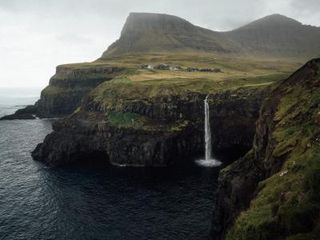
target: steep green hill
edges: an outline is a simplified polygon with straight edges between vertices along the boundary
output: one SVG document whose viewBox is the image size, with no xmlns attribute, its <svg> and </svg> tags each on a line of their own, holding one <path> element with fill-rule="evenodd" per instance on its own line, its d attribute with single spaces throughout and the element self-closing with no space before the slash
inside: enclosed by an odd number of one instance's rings
<svg viewBox="0 0 320 240">
<path fill-rule="evenodd" d="M 311 26 L 304 25 L 293 19 L 278 14 L 274 14 L 263 18 L 230 32 L 225 33 L 225 36 L 238 44 L 242 51 L 252 55 L 259 55 L 259 54 L 277 57 L 298 57 L 296 56 L 305 57 L 320 57 L 320 28 Z"/>
<path fill-rule="evenodd" d="M 148 52 L 193 51 L 204 51 L 225 53 L 227 52 L 236 51 L 235 45 L 224 38 L 221 33 L 198 27 L 183 19 L 174 16 L 163 14 L 141 13 L 131 13 L 128 18 L 122 30 L 120 39 L 113 43 L 103 55 L 103 58 L 112 55 L 116 55 L 130 53 Z"/>
<path fill-rule="evenodd" d="M 121 33 L 121 37 L 106 50 L 101 58 L 105 58 L 116 55 L 149 52 L 202 52 L 224 54 L 235 56 L 255 56 L 289 58 L 301 58 L 305 60 L 320 56 L 320 28 L 304 25 L 297 21 L 287 17 L 277 14 L 271 15 L 258 20 L 232 31 L 226 32 L 218 32 L 196 26 L 181 18 L 164 14 L 140 13 L 131 13 L 126 22 Z"/>
<path fill-rule="evenodd" d="M 212 232 L 212 239 L 243 240 L 275 240 L 279 239 L 294 240 L 314 240 L 319 239 L 320 233 L 320 115 L 320 58 L 311 61 L 290 77 L 276 85 L 264 102 L 257 125 L 253 149 L 244 157 L 222 171 L 220 178 L 218 194 L 218 200 Z"/>
</svg>

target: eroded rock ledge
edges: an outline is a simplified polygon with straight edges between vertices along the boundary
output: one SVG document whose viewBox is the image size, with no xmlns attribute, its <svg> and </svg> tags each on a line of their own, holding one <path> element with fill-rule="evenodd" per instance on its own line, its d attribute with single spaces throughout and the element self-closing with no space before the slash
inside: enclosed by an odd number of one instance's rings
<svg viewBox="0 0 320 240">
<path fill-rule="evenodd" d="M 206 95 L 197 93 L 175 94 L 168 93 L 142 99 L 119 99 L 119 87 L 112 90 L 108 89 L 105 94 L 91 94 L 83 102 L 80 109 L 69 117 L 56 122 L 53 126 L 54 131 L 46 137 L 43 143 L 39 144 L 32 154 L 33 158 L 52 166 L 57 166 L 81 160 L 91 161 L 96 154 L 112 164 L 126 166 L 164 166 L 190 160 L 203 155 L 203 101 Z M 265 95 L 265 90 L 253 89 L 242 89 L 222 92 L 210 95 L 209 99 L 211 114 L 213 134 L 213 145 L 216 151 L 234 151 L 236 156 L 242 155 L 251 148 L 256 121 L 261 103 Z"/>
<path fill-rule="evenodd" d="M 128 70 L 123 67 L 109 66 L 105 64 L 85 63 L 79 64 L 70 64 L 57 66 L 55 75 L 51 77 L 49 84 L 41 93 L 41 97 L 35 104 L 22 109 L 17 110 L 14 114 L 2 117 L 0 120 L 29 119 L 34 119 L 37 117 L 41 118 L 62 117 L 72 113 L 80 104 L 82 98 L 97 86 L 103 82 L 108 81 Z"/>
</svg>

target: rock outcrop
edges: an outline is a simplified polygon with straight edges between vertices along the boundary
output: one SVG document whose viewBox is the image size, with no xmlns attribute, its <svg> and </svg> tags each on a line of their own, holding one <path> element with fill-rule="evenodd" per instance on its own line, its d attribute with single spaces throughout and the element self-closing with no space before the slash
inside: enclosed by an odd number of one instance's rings
<svg viewBox="0 0 320 240">
<path fill-rule="evenodd" d="M 28 106 L 24 109 L 20 109 L 15 113 L 11 115 L 5 116 L 0 120 L 29 119 L 33 119 L 36 117 L 42 118 L 59 117 L 65 116 L 72 113 L 79 106 L 82 99 L 87 94 L 93 89 L 103 82 L 108 81 L 125 72 L 127 69 L 123 67 L 111 66 L 107 64 L 91 63 L 82 63 L 78 64 L 71 64 L 58 66 L 56 69 L 56 74 L 50 79 L 49 84 L 44 90 L 42 90 L 40 99 L 36 102 L 34 106 Z"/>
<path fill-rule="evenodd" d="M 72 113 L 80 104 L 81 99 L 91 90 L 101 83 L 112 79 L 123 71 L 124 71 L 124 68 L 108 66 L 101 66 L 93 64 L 77 64 L 75 65 L 66 65 L 58 66 L 57 69 L 56 74 L 50 79 L 49 86 L 42 90 L 40 100 L 35 105 L 37 109 L 37 115 L 41 117 L 50 117 L 63 116 Z"/>
<path fill-rule="evenodd" d="M 8 115 L 0 118 L 0 120 L 14 120 L 21 119 L 25 120 L 29 119 L 35 119 L 37 114 L 37 108 L 33 105 L 29 105 L 22 109 L 17 110 L 14 114 Z"/>
<path fill-rule="evenodd" d="M 191 159 L 202 156 L 203 152 L 203 101 L 206 95 L 197 93 L 187 93 L 183 95 L 175 95 L 167 92 L 150 98 L 128 100 L 121 97 L 122 89 L 118 85 L 114 90 L 109 89 L 103 94 L 99 92 L 90 94 L 83 103 L 80 110 L 69 117 L 54 124 L 54 132 L 47 136 L 43 143 L 37 146 L 32 155 L 34 159 L 42 161 L 51 166 L 56 166 L 81 160 L 90 161 L 97 152 L 107 161 L 114 165 L 129 166 L 166 166 L 172 164 L 177 164 L 182 161 L 186 162 Z M 254 133 L 254 126 L 265 91 L 257 89 L 240 89 L 210 95 L 209 101 L 212 115 L 213 142 L 214 150 L 233 152 L 236 157 L 243 155 L 251 146 Z"/>
<path fill-rule="evenodd" d="M 320 58 L 309 62 L 290 77 L 277 85 L 266 99 L 261 110 L 259 119 L 257 122 L 256 133 L 253 148 L 247 155 L 226 168 L 220 173 L 216 204 L 213 216 L 211 235 L 212 239 L 242 240 L 255 239 L 318 239 L 320 235 L 320 198 L 319 194 L 320 178 L 320 126 L 318 122 L 320 107 Z"/>
</svg>

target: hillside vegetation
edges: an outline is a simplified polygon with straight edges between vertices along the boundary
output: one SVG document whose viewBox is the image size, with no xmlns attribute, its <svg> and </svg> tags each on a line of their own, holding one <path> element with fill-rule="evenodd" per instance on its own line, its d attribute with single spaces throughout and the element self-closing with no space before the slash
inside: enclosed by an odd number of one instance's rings
<svg viewBox="0 0 320 240">
<path fill-rule="evenodd" d="M 282 61 L 275 59 L 269 59 L 261 60 L 254 58 L 233 58 L 212 54 L 203 54 L 187 53 L 183 54 L 157 53 L 151 54 L 133 54 L 114 57 L 109 57 L 105 59 L 100 59 L 92 63 L 92 67 L 107 64 L 113 66 L 120 66 L 131 70 L 114 78 L 112 82 L 114 83 L 119 79 L 126 78 L 127 82 L 138 86 L 147 85 L 179 87 L 181 90 L 200 91 L 207 93 L 217 90 L 221 90 L 234 87 L 269 84 L 276 80 L 283 79 L 295 69 L 302 64 L 298 61 Z M 180 66 L 182 70 L 141 69 L 140 64 L 146 64 L 154 66 L 164 63 L 173 66 Z M 189 67 L 208 69 L 219 69 L 219 72 L 199 72 L 201 71 L 189 72 L 185 70 Z M 74 66 L 81 67 L 81 64 Z"/>
<path fill-rule="evenodd" d="M 318 59 L 310 62 L 289 78 L 276 85 L 263 105 L 257 125 L 256 133 L 253 150 L 240 160 L 223 170 L 220 179 L 220 192 L 219 204 L 221 208 L 218 214 L 225 228 L 227 240 L 249 240 L 258 239 L 262 240 L 275 239 L 300 240 L 314 240 L 318 239 L 320 232 L 319 224 L 320 208 L 319 188 L 320 184 L 320 120 L 320 94 L 318 90 L 320 86 L 320 60 Z"/>
<path fill-rule="evenodd" d="M 131 13 L 126 22 L 121 33 L 121 37 L 106 50 L 101 58 L 106 58 L 109 56 L 117 56 L 130 53 L 166 52 L 170 51 L 179 53 L 188 52 L 200 52 L 223 54 L 233 56 L 252 56 L 267 57 L 290 58 L 299 58 L 305 61 L 313 57 L 319 57 L 320 51 L 320 28 L 311 26 L 304 25 L 293 19 L 277 14 L 272 15 L 262 18 L 237 29 L 226 32 L 218 32 L 196 26 L 189 22 L 179 17 L 163 14 L 141 13 Z"/>
</svg>

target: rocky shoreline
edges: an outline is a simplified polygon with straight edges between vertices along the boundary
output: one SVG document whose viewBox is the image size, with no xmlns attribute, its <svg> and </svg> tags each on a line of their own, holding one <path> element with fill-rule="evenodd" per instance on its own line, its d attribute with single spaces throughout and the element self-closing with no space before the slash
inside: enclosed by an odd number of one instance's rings
<svg viewBox="0 0 320 240">
<path fill-rule="evenodd" d="M 15 120 L 19 119 L 24 120 L 32 119 L 36 119 L 37 115 L 37 110 L 36 106 L 32 105 L 29 105 L 22 109 L 18 109 L 14 114 L 8 115 L 5 116 L 0 118 L 0 120 Z"/>
</svg>

